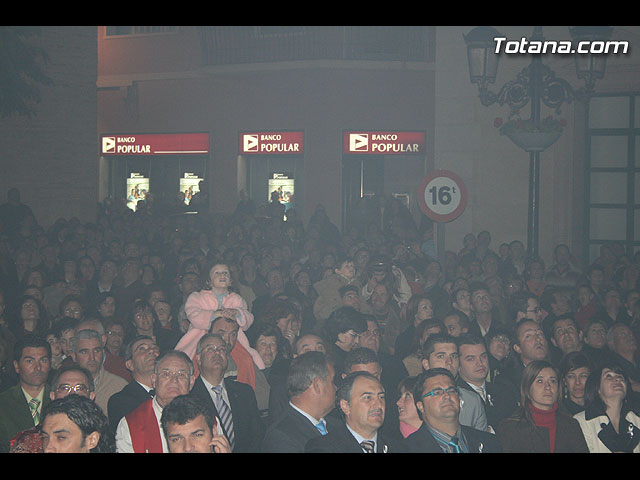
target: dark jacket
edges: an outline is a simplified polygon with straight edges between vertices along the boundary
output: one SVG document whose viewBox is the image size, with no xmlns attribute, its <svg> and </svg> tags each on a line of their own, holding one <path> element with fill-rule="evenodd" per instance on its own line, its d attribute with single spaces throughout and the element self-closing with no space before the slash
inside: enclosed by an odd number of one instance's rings
<svg viewBox="0 0 640 480">
<path fill-rule="evenodd" d="M 233 428 L 235 440 L 234 453 L 253 453 L 258 452 L 263 433 L 255 394 L 250 386 L 244 383 L 225 378 L 224 383 L 229 399 L 233 422 Z M 190 393 L 201 398 L 215 416 L 220 417 L 215 405 L 200 376 L 196 380 Z"/>
<path fill-rule="evenodd" d="M 133 380 L 120 391 L 114 394 L 109 398 L 108 405 L 108 415 L 109 423 L 115 434 L 119 421 L 125 416 L 147 400 L 153 397 L 141 384 L 134 380 Z"/>
<path fill-rule="evenodd" d="M 316 428 L 307 418 L 289 405 L 287 405 L 285 409 L 277 419 L 267 430 L 262 443 L 261 453 L 304 453 L 306 444 L 310 439 L 321 436 L 320 432 Z M 326 427 L 328 432 L 331 432 L 340 425 L 333 417 L 326 417 Z"/>
<path fill-rule="evenodd" d="M 365 453 L 356 439 L 347 428 L 344 422 L 334 429 L 323 436 L 317 436 L 309 440 L 305 447 L 305 453 Z M 387 437 L 384 433 L 378 431 L 376 449 L 376 453 L 406 453 L 407 451 L 404 441 Z"/>
<path fill-rule="evenodd" d="M 466 440 L 470 453 L 501 453 L 502 449 L 495 435 L 490 433 L 478 430 L 467 426 L 461 425 L 462 432 Z M 407 437 L 405 441 L 409 452 L 412 453 L 443 453 L 443 452 L 436 440 L 430 432 L 425 423 L 415 432 Z"/>
<path fill-rule="evenodd" d="M 550 447 L 549 430 L 545 427 L 538 427 L 519 412 L 503 420 L 496 430 L 496 434 L 502 446 L 503 451 L 509 453 L 550 453 Z M 554 453 L 588 453 L 589 451 L 580 426 L 576 420 L 558 409 L 556 413 L 556 436 Z"/>
<path fill-rule="evenodd" d="M 10 440 L 19 432 L 32 428 L 34 425 L 30 410 L 20 384 L 17 384 L 0 394 L 0 452 L 4 453 L 9 452 Z M 47 384 L 44 388 L 42 408 L 44 409 L 50 401 L 50 390 Z"/>
</svg>

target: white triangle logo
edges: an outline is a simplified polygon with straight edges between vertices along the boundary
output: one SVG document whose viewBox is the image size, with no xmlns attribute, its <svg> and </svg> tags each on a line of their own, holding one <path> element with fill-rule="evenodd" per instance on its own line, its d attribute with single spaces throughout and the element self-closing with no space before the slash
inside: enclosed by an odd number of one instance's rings
<svg viewBox="0 0 640 480">
<path fill-rule="evenodd" d="M 368 151 L 368 147 L 369 143 L 368 141 L 369 137 L 368 134 L 350 134 L 349 151 Z"/>
<path fill-rule="evenodd" d="M 245 152 L 258 152 L 258 135 L 253 135 L 247 134 L 243 136 L 243 148 Z"/>
<path fill-rule="evenodd" d="M 102 142 L 102 152 L 103 154 L 110 153 L 115 153 L 115 148 L 116 144 L 115 137 L 103 137 Z"/>
</svg>

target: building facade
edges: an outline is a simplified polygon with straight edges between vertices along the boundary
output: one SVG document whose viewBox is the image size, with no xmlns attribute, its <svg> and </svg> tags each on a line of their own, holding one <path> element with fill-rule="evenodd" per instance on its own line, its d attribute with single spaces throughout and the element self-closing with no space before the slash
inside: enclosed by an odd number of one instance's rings
<svg viewBox="0 0 640 480">
<path fill-rule="evenodd" d="M 4 153 L 17 167 L 0 181 L 3 187 L 19 186 L 26 202 L 37 205 L 39 217 L 75 216 L 92 221 L 95 203 L 109 196 L 128 200 L 133 208 L 144 189 L 166 198 L 207 188 L 213 210 L 232 212 L 243 189 L 258 204 L 266 204 L 274 190 L 298 210 L 305 222 L 321 203 L 333 222 L 342 227 L 352 222 L 362 197 L 394 196 L 406 202 L 418 224 L 425 215 L 421 207 L 422 180 L 437 169 L 455 173 L 465 185 L 466 207 L 446 222 L 435 222 L 439 250 L 459 251 L 464 234 L 489 230 L 494 250 L 500 243 L 527 239 L 529 155 L 499 132 L 496 119 L 508 120 L 509 110 L 499 105 L 483 106 L 469 75 L 464 37 L 472 27 L 442 26 L 391 27 L 373 26 L 319 26 L 307 27 L 242 26 L 100 27 L 45 27 L 42 41 L 55 60 L 47 67 L 59 77 L 56 86 L 44 90 L 39 115 L 34 119 L 2 119 Z M 565 121 L 562 136 L 541 154 L 539 181 L 540 254 L 550 265 L 554 245 L 565 242 L 583 264 L 593 260 L 604 242 L 620 241 L 631 255 L 640 249 L 640 112 L 640 62 L 632 47 L 627 54 L 608 54 L 606 75 L 596 83 L 596 94 L 587 104 L 576 101 L 542 113 Z M 502 55 L 494 90 L 518 75 L 531 59 L 526 54 Z M 573 55 L 548 54 L 542 60 L 558 75 L 579 89 L 582 81 L 576 78 Z M 638 43 L 639 27 L 614 27 L 614 39 Z M 534 27 L 496 27 L 508 40 L 528 37 Z M 568 27 L 544 27 L 545 39 L 568 40 Z M 523 118 L 529 115 L 528 106 L 521 111 Z"/>
</svg>

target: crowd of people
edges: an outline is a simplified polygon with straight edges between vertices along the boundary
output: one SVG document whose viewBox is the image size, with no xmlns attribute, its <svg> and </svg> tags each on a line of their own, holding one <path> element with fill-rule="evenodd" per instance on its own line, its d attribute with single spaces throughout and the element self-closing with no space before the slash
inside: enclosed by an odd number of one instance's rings
<svg viewBox="0 0 640 480">
<path fill-rule="evenodd" d="M 424 216 L 417 223 L 399 199 L 363 199 L 358 220 L 341 232 L 319 204 L 305 225 L 293 207 L 285 212 L 275 201 L 258 207 L 244 194 L 233 212 L 214 212 L 205 201 L 196 201 L 198 212 L 186 212 L 183 205 L 157 205 L 152 194 L 132 212 L 125 203 L 106 200 L 99 205 L 94 223 L 62 218 L 44 226 L 13 188 L 0 208 L 0 451 L 16 453 L 63 452 L 140 453 L 212 452 L 217 453 L 355 453 L 640 452 L 640 374 L 637 345 L 640 334 L 640 254 L 630 255 L 617 242 L 601 246 L 600 256 L 589 265 L 580 265 L 566 245 L 556 245 L 551 266 L 541 258 L 530 256 L 519 239 L 493 247 L 489 231 L 466 234 L 458 249 L 436 258 L 432 223 Z"/>
</svg>

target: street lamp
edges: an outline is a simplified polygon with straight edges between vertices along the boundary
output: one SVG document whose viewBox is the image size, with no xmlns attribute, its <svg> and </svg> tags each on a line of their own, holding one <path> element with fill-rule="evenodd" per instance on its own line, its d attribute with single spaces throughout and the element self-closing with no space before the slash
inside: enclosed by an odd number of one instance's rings
<svg viewBox="0 0 640 480">
<path fill-rule="evenodd" d="M 516 131 L 506 129 L 502 130 L 511 140 L 530 154 L 528 231 L 527 248 L 530 255 L 538 255 L 539 166 L 541 152 L 555 142 L 561 134 L 562 128 L 555 125 L 553 130 L 547 128 L 541 120 L 541 103 L 559 112 L 561 106 L 574 100 L 587 101 L 593 93 L 596 80 L 603 78 L 606 67 L 606 56 L 602 54 L 586 53 L 578 52 L 577 46 L 584 42 L 599 42 L 609 40 L 613 27 L 585 26 L 569 27 L 572 39 L 570 51 L 574 54 L 577 78 L 584 80 L 586 86 L 576 90 L 565 80 L 556 76 L 550 68 L 543 64 L 539 53 L 530 53 L 531 61 L 514 79 L 504 84 L 497 93 L 489 90 L 489 85 L 495 83 L 500 55 L 496 50 L 496 39 L 505 37 L 492 27 L 483 26 L 472 29 L 467 35 L 463 35 L 466 44 L 470 78 L 471 84 L 477 84 L 481 103 L 485 106 L 508 104 L 512 116 L 529 103 L 531 110 L 531 118 L 521 123 L 528 128 Z M 541 27 L 536 26 L 528 44 L 545 45 Z"/>
</svg>

